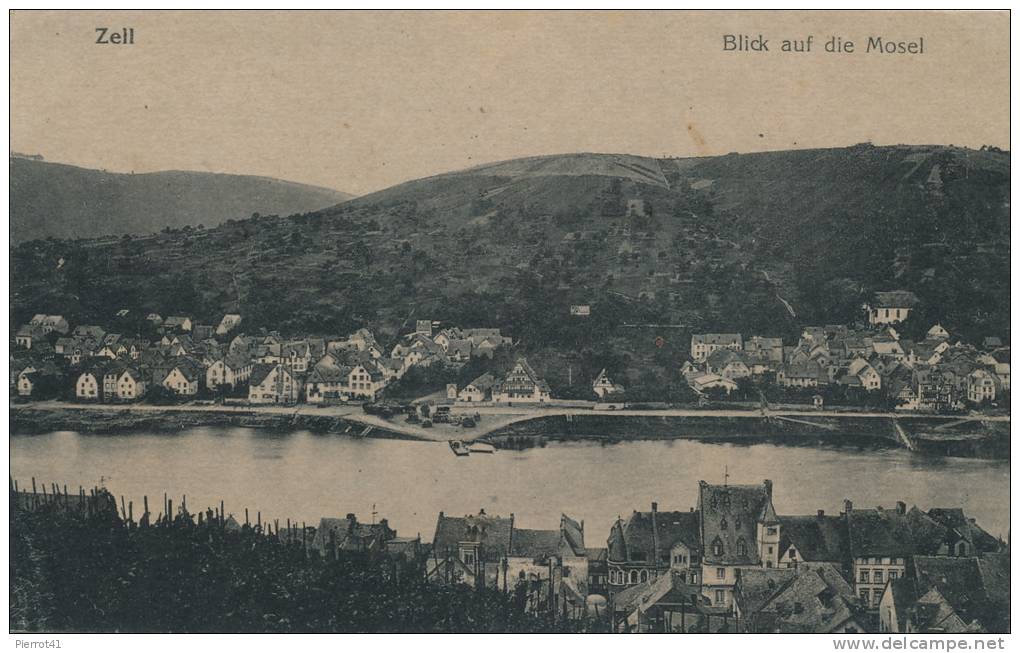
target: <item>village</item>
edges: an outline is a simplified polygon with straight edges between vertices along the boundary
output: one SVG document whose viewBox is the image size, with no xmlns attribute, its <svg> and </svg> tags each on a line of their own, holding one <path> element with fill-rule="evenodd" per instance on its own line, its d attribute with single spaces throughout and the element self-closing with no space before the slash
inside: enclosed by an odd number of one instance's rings
<svg viewBox="0 0 1020 653">
<path fill-rule="evenodd" d="M 445 325 L 417 319 L 413 329 L 385 348 L 366 327 L 346 336 L 282 335 L 276 332 L 245 333 L 241 314 L 227 314 L 207 325 L 190 316 L 146 314 L 144 320 L 150 335 L 115 333 L 115 327 L 90 324 L 71 325 L 62 315 L 37 314 L 13 333 L 10 379 L 11 397 L 18 401 L 45 399 L 108 404 L 205 402 L 232 405 L 366 405 L 366 411 L 398 394 L 420 405 L 514 406 L 519 409 L 560 404 L 612 410 L 634 406 L 666 408 L 677 403 L 664 398 L 633 397 L 615 369 L 602 369 L 591 381 L 587 401 L 560 401 L 539 371 L 543 364 L 532 365 L 511 337 L 497 328 Z M 796 344 L 777 337 L 731 333 L 692 333 L 687 360 L 677 360 L 675 374 L 689 390 L 689 404 L 704 406 L 737 402 L 801 404 L 817 409 L 833 406 L 935 414 L 1008 408 L 1010 385 L 1009 345 L 996 336 L 975 344 L 962 342 L 940 324 L 933 324 L 922 339 L 912 341 L 898 334 L 897 325 L 907 320 L 918 301 L 912 292 L 900 290 L 877 293 L 864 308 L 862 325 L 805 326 Z M 451 372 L 477 370 L 478 375 L 438 387 L 414 387 L 410 371 L 421 373 L 433 367 Z M 409 411 L 408 419 L 429 428 L 436 415 L 428 409 Z M 110 318 L 113 323 L 130 315 L 125 308 Z M 575 313 L 582 320 L 587 313 L 579 308 Z"/>
<path fill-rule="evenodd" d="M 166 532 L 211 529 L 257 537 L 329 562 L 353 559 L 406 564 L 425 584 L 513 594 L 526 614 L 540 615 L 553 623 L 587 624 L 588 631 L 623 633 L 1004 633 L 1009 629 L 1009 544 L 985 531 L 960 508 L 935 507 L 924 510 L 897 500 L 888 507 L 860 507 L 847 498 L 837 512 L 790 516 L 777 513 L 770 479 L 747 485 L 699 481 L 693 506 L 634 510 L 593 537 L 591 525 L 562 513 L 555 529 L 534 529 L 514 517 L 479 512 L 461 516 L 438 513 L 433 538 L 399 536 L 393 524 L 373 513 L 368 523 L 353 514 L 322 518 L 317 525 L 268 519 L 244 509 L 243 520 L 221 505 L 191 512 L 185 496 L 178 503 L 164 495 L 161 508 L 145 499 L 136 521 L 134 502 L 117 501 L 105 488 L 79 489 L 75 496 L 57 484 L 37 488 L 34 477 L 30 488 L 11 482 L 12 503 L 20 512 L 52 512 L 97 515 L 130 530 L 158 528 Z"/>
</svg>

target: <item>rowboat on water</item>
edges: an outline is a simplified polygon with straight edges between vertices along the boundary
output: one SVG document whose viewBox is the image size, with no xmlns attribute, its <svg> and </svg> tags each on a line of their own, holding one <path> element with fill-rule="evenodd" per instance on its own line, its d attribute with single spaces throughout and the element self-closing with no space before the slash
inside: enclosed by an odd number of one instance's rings
<svg viewBox="0 0 1020 653">
<path fill-rule="evenodd" d="M 496 447 L 490 443 L 484 442 L 473 442 L 468 445 L 470 453 L 487 453 L 492 454 L 496 452 Z"/>
<path fill-rule="evenodd" d="M 470 452 L 469 447 L 459 440 L 450 440 L 449 445 L 452 451 L 458 456 L 468 456 Z"/>
</svg>

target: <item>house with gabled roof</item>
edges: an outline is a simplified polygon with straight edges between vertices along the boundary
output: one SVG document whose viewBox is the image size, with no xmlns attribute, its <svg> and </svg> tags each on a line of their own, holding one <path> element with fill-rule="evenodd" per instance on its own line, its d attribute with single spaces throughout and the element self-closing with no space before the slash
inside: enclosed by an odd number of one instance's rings
<svg viewBox="0 0 1020 653">
<path fill-rule="evenodd" d="M 223 316 L 215 329 L 215 334 L 221 336 L 229 333 L 239 327 L 242 321 L 242 318 L 240 314 L 236 314 L 228 313 Z"/>
<path fill-rule="evenodd" d="M 911 310 L 915 309 L 919 303 L 917 296 L 912 291 L 902 290 L 875 292 L 872 300 L 864 306 L 870 324 L 875 326 L 899 323 L 907 319 Z"/>
<path fill-rule="evenodd" d="M 241 355 L 228 354 L 226 355 L 219 354 L 206 370 L 206 385 L 210 390 L 214 390 L 222 386 L 237 387 L 247 382 L 252 372 L 254 365 L 249 357 Z"/>
<path fill-rule="evenodd" d="M 593 393 L 601 399 L 611 395 L 622 394 L 625 388 L 621 385 L 613 382 L 604 367 L 595 378 L 592 384 Z"/>
<path fill-rule="evenodd" d="M 514 520 L 513 513 L 507 518 L 488 515 L 482 508 L 477 515 L 467 515 L 463 517 L 452 517 L 440 512 L 438 518 L 432 545 L 432 555 L 426 560 L 426 579 L 431 582 L 443 584 L 466 584 L 476 588 L 486 587 L 509 590 L 510 584 L 503 564 L 510 551 Z"/>
<path fill-rule="evenodd" d="M 192 319 L 188 316 L 168 316 L 162 324 L 163 328 L 169 331 L 191 332 L 193 326 Z"/>
<path fill-rule="evenodd" d="M 612 527 L 607 542 L 607 564 L 610 592 L 614 593 L 647 581 L 653 581 L 663 575 L 673 574 L 692 584 L 700 583 L 701 557 L 700 514 L 692 509 L 685 511 L 659 511 L 657 502 L 652 502 L 650 512 L 635 511 L 626 519 L 618 518 Z"/>
<path fill-rule="evenodd" d="M 350 396 L 348 385 L 348 381 L 352 368 L 335 364 L 325 365 L 317 364 L 306 378 L 306 402 L 318 404 L 334 401 L 347 401 Z"/>
<path fill-rule="evenodd" d="M 709 373 L 714 374 L 730 380 L 736 380 L 749 377 L 753 374 L 751 369 L 742 353 L 728 349 L 719 349 L 710 354 L 706 360 L 706 369 Z"/>
<path fill-rule="evenodd" d="M 818 510 L 815 515 L 799 516 L 779 516 L 781 527 L 780 532 L 778 568 L 793 568 L 804 562 L 827 562 L 848 570 L 849 556 L 849 542 L 846 519 L 841 515 L 826 515 L 824 510 Z"/>
<path fill-rule="evenodd" d="M 830 563 L 803 563 L 790 573 L 776 570 L 749 570 L 742 574 L 735 589 L 735 604 L 742 607 L 738 612 L 742 633 L 865 633 L 868 621 L 851 587 L 842 576 L 838 567 Z"/>
<path fill-rule="evenodd" d="M 313 550 L 326 557 L 332 556 L 339 557 L 340 552 L 381 554 L 387 550 L 387 543 L 398 535 L 396 531 L 390 528 L 387 518 L 380 519 L 378 523 L 364 523 L 359 521 L 354 513 L 348 513 L 345 518 L 321 518 L 311 544 Z"/>
<path fill-rule="evenodd" d="M 249 382 L 248 402 L 254 404 L 268 404 L 279 403 L 288 404 L 297 402 L 302 389 L 301 380 L 292 373 L 287 366 L 279 363 L 275 364 L 260 363 L 253 366 Z"/>
<path fill-rule="evenodd" d="M 179 356 L 170 363 L 171 367 L 162 381 L 162 385 L 176 394 L 183 396 L 193 396 L 197 394 L 201 383 L 204 381 L 205 371 L 199 362 L 185 356 Z"/>
<path fill-rule="evenodd" d="M 490 392 L 496 381 L 495 377 L 490 373 L 486 373 L 481 375 L 463 387 L 457 394 L 457 402 L 475 403 L 485 401 L 491 398 Z"/>
<path fill-rule="evenodd" d="M 730 349 L 734 351 L 739 351 L 743 349 L 743 340 L 740 333 L 705 333 L 705 334 L 692 334 L 690 355 L 695 362 L 702 363 L 715 351 L 722 349 Z"/>
<path fill-rule="evenodd" d="M 733 589 L 741 568 L 777 567 L 781 527 L 772 503 L 772 481 L 766 480 L 760 485 L 715 485 L 699 481 L 699 504 L 701 538 L 704 549 L 702 560 L 702 593 L 712 606 L 732 607 Z"/>
<path fill-rule="evenodd" d="M 35 314 L 28 324 L 40 328 L 43 334 L 47 334 L 54 331 L 60 334 L 67 334 L 69 331 L 69 323 L 63 316 L 59 315 Z"/>
<path fill-rule="evenodd" d="M 995 554 L 982 557 L 963 557 L 951 558 L 916 555 L 905 576 L 889 582 L 885 588 L 878 609 L 879 631 L 890 633 L 1009 633 L 1010 613 L 1009 580 L 1010 566 L 1008 554 Z"/>
<path fill-rule="evenodd" d="M 87 401 L 102 401 L 103 377 L 103 365 L 94 365 L 82 371 L 78 376 L 75 383 L 75 395 L 77 399 Z"/>
<path fill-rule="evenodd" d="M 946 527 L 931 518 L 916 507 L 907 510 L 905 503 L 898 501 L 892 510 L 879 507 L 872 509 L 854 508 L 852 502 L 847 500 L 843 503 L 849 541 L 849 555 L 851 563 L 851 579 L 863 605 L 870 610 L 877 610 L 886 584 L 890 579 L 901 578 L 906 572 L 908 559 L 916 555 L 935 555 L 946 539 Z"/>
<path fill-rule="evenodd" d="M 522 403 L 544 403 L 550 399 L 550 390 L 548 384 L 539 376 L 524 357 L 518 359 L 506 376 L 492 387 L 492 397 L 494 402 L 505 403 L 517 402 Z"/>
</svg>

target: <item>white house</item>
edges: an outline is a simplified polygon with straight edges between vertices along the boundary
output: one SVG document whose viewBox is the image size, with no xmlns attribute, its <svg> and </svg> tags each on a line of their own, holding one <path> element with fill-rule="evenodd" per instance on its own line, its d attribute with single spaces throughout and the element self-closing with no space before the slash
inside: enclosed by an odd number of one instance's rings
<svg viewBox="0 0 1020 653">
<path fill-rule="evenodd" d="M 487 373 L 478 377 L 468 384 L 457 393 L 457 402 L 474 403 L 486 401 L 495 382 L 493 374 Z"/>
<path fill-rule="evenodd" d="M 967 399 L 974 403 L 981 403 L 987 401 L 994 401 L 996 394 L 996 380 L 995 375 L 988 371 L 980 368 L 971 372 L 966 379 Z"/>
<path fill-rule="evenodd" d="M 492 389 L 492 401 L 499 402 L 542 403 L 550 400 L 550 390 L 548 385 L 544 380 L 539 378 L 534 369 L 530 366 L 525 358 L 519 358 L 514 366 L 502 381 L 494 385 Z"/>
<path fill-rule="evenodd" d="M 222 385 L 235 387 L 248 381 L 252 371 L 253 365 L 250 359 L 238 356 L 232 356 L 228 355 L 213 362 L 206 370 L 206 386 L 212 390 Z"/>
<path fill-rule="evenodd" d="M 594 380 L 592 385 L 593 391 L 599 398 L 603 398 L 608 395 L 617 394 L 624 392 L 624 387 L 613 382 L 609 377 L 605 368 L 603 368 Z"/>
<path fill-rule="evenodd" d="M 691 342 L 691 356 L 695 362 L 701 363 L 706 361 L 708 357 L 715 351 L 721 349 L 730 349 L 734 351 L 741 351 L 743 348 L 743 342 L 741 334 L 735 333 L 707 333 L 705 334 L 693 334 Z"/>
<path fill-rule="evenodd" d="M 919 300 L 913 292 L 902 290 L 894 290 L 894 291 L 876 292 L 873 301 L 864 306 L 870 324 L 876 326 L 899 323 L 907 319 L 911 310 L 918 306 Z"/>
<path fill-rule="evenodd" d="M 176 394 L 184 396 L 192 396 L 198 393 L 200 382 L 203 376 L 201 366 L 195 362 L 188 359 L 182 359 L 175 364 L 163 379 L 162 385 Z"/>
<path fill-rule="evenodd" d="M 286 366 L 279 364 L 259 364 L 254 366 L 249 381 L 249 402 L 255 404 L 282 403 L 293 403 L 297 401 L 301 390 L 301 383 Z"/>
<path fill-rule="evenodd" d="M 739 385 L 730 379 L 725 378 L 715 374 L 705 374 L 694 377 L 689 381 L 689 385 L 697 392 L 701 393 L 714 388 L 721 388 L 725 390 L 727 394 L 737 389 Z"/>
<path fill-rule="evenodd" d="M 225 335 L 239 326 L 243 320 L 240 314 L 225 314 L 216 328 L 215 333 L 218 335 Z"/>
<path fill-rule="evenodd" d="M 76 382 L 76 397 L 79 399 L 97 401 L 100 399 L 101 384 L 101 375 L 93 371 L 85 371 L 80 374 Z"/>
</svg>

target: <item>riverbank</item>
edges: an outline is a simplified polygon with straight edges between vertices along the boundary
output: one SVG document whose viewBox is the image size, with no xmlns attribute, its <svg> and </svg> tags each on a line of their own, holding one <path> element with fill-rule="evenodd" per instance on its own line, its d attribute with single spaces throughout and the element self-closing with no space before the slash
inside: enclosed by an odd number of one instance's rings
<svg viewBox="0 0 1020 653">
<path fill-rule="evenodd" d="M 365 414 L 358 405 L 318 408 L 305 405 L 231 407 L 193 404 L 170 406 L 135 404 L 119 406 L 42 402 L 11 405 L 11 433 L 40 433 L 60 431 L 99 433 L 129 433 L 133 431 L 171 432 L 196 427 L 236 427 L 277 430 L 303 430 L 340 436 L 443 441 L 453 439 L 490 441 L 503 448 L 527 448 L 547 441 L 588 440 L 611 442 L 647 439 L 686 439 L 752 443 L 761 442 L 807 446 L 840 446 L 877 449 L 903 447 L 920 454 L 1009 460 L 1009 417 L 996 416 L 948 416 L 790 411 L 763 413 L 750 410 L 622 410 L 610 413 L 570 407 L 545 406 L 525 407 L 481 406 L 455 407 L 457 412 L 477 412 L 481 420 L 472 430 L 442 423 L 428 429 L 401 420 Z"/>
<path fill-rule="evenodd" d="M 274 430 L 307 430 L 319 433 L 363 437 L 398 439 L 418 439 L 411 434 L 381 425 L 334 415 L 319 415 L 303 413 L 205 407 L 201 410 L 184 410 L 154 407 L 150 410 L 141 411 L 112 406 L 11 406 L 11 432 L 17 434 L 44 433 L 58 431 L 72 431 L 90 433 L 127 433 L 140 431 L 159 432 L 173 432 L 198 427 L 235 427 Z"/>
<path fill-rule="evenodd" d="M 901 420 L 881 417 L 856 417 L 848 415 L 817 415 L 808 417 L 766 416 L 647 416 L 594 414 L 584 415 L 572 414 L 544 416 L 511 424 L 488 434 L 486 439 L 504 448 L 526 448 L 556 441 L 591 440 L 610 442 L 639 439 L 688 439 L 752 444 L 761 442 L 802 446 L 840 446 L 858 448 L 883 449 L 904 447 L 917 454 L 1008 460 L 1010 455 L 1009 422 L 966 421 L 955 424 L 943 418 Z"/>
</svg>

